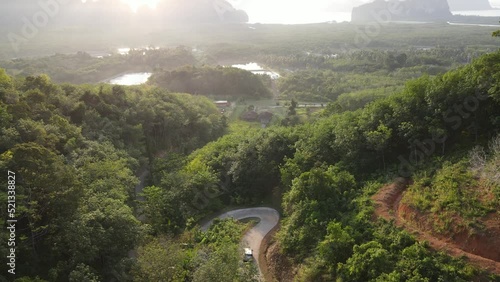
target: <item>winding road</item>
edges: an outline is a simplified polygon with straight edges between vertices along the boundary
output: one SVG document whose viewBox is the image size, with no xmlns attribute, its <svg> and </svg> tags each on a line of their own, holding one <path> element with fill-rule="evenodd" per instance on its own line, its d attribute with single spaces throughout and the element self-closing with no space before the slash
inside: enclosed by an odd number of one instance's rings
<svg viewBox="0 0 500 282">
<path fill-rule="evenodd" d="M 216 217 L 222 219 L 229 218 L 233 218 L 237 220 L 240 220 L 248 218 L 259 218 L 260 222 L 247 232 L 242 239 L 242 243 L 244 247 L 248 247 L 252 249 L 255 260 L 262 276 L 261 268 L 258 260 L 260 247 L 264 238 L 279 222 L 280 217 L 278 212 L 274 209 L 265 207 L 240 209 L 227 212 Z M 201 226 L 202 231 L 205 231 L 209 228 L 213 221 L 213 219 Z"/>
</svg>

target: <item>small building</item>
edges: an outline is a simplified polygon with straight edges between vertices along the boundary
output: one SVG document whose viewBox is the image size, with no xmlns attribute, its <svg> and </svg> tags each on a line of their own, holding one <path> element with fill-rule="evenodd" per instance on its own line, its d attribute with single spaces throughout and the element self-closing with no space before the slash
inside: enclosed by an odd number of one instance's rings
<svg viewBox="0 0 500 282">
<path fill-rule="evenodd" d="M 220 108 L 225 108 L 230 106 L 231 105 L 229 101 L 223 100 L 221 101 L 215 101 L 215 105 Z"/>
<path fill-rule="evenodd" d="M 239 117 L 243 120 L 250 122 L 254 122 L 258 120 L 259 118 L 259 114 L 257 112 L 253 111 L 248 111 L 244 113 Z"/>
</svg>

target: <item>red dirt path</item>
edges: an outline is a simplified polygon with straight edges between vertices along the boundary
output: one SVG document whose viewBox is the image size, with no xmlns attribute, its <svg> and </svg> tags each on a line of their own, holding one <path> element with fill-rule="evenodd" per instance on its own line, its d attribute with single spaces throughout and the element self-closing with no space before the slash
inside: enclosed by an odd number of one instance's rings
<svg viewBox="0 0 500 282">
<path fill-rule="evenodd" d="M 393 183 L 384 187 L 375 195 L 372 198 L 375 204 L 375 216 L 378 218 L 383 218 L 387 220 L 394 220 L 396 225 L 405 229 L 415 235 L 419 241 L 428 241 L 430 246 L 437 251 L 442 251 L 454 257 L 460 257 L 465 256 L 470 263 L 475 266 L 500 275 L 500 261 L 490 259 L 465 251 L 469 242 L 465 239 L 456 238 L 453 240 L 450 238 L 438 238 L 422 229 L 411 225 L 406 220 L 409 213 L 413 212 L 410 207 L 399 205 L 404 193 L 411 181 L 400 178 Z M 495 252 L 498 250 L 498 245 L 494 245 L 481 246 L 477 249 L 489 249 Z M 499 239 L 498 234 L 494 233 L 492 241 L 496 243 Z M 481 240 L 474 240 L 475 245 L 481 245 Z M 494 253 L 487 256 L 497 258 L 496 254 Z M 423 224 L 418 227 L 425 226 L 425 222 Z M 488 240 L 483 241 L 488 243 Z M 475 246 L 474 249 L 478 248 Z"/>
</svg>

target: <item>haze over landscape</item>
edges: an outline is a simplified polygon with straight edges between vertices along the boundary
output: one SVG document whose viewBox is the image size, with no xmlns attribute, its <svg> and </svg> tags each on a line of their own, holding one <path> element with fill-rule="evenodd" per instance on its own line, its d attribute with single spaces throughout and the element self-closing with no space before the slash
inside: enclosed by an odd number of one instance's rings
<svg viewBox="0 0 500 282">
<path fill-rule="evenodd" d="M 247 21 L 243 11 L 247 13 L 249 22 L 254 23 L 279 23 L 292 24 L 334 21 L 340 22 L 345 21 L 350 21 L 350 14 L 353 8 L 373 1 L 365 0 L 348 1 L 344 0 L 312 0 L 307 2 L 278 0 L 273 1 L 257 0 L 231 0 L 227 2 L 223 0 L 212 2 L 203 0 L 184 2 L 169 0 L 110 0 L 88 1 L 73 0 L 61 5 L 65 14 L 51 20 L 56 22 L 61 21 L 72 24 L 79 24 L 78 19 L 84 18 L 88 21 L 95 16 L 95 23 L 110 20 L 122 22 L 124 14 L 130 13 L 129 17 L 134 18 L 141 14 L 148 23 L 165 23 L 179 21 L 184 22 L 188 21 L 203 22 L 217 20 L 215 16 L 224 21 Z M 37 5 L 32 5 L 32 1 L 26 0 L 7 0 L 1 2 L 0 22 L 12 24 L 21 22 L 23 16 L 29 16 L 37 11 Z M 464 10 L 471 11 L 484 9 L 486 0 L 479 2 L 469 2 L 461 0 L 449 0 L 452 11 Z M 218 5 L 224 14 L 228 12 L 224 18 L 221 14 L 215 15 L 213 9 L 214 5 Z M 490 0 L 491 7 L 500 7 L 500 0 Z M 97 16 L 96 12 L 100 13 L 104 16 Z M 232 10 L 236 9 L 230 13 L 225 9 Z"/>
<path fill-rule="evenodd" d="M 500 8 L 500 0 L 308 0 L 0 0 L 0 281 L 17 282 L 404 282 L 409 281 L 500 282 Z"/>
</svg>

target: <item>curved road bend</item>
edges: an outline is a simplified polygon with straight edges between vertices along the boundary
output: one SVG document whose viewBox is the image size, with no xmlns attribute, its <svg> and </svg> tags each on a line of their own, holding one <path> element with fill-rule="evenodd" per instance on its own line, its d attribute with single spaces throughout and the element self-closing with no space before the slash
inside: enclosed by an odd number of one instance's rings
<svg viewBox="0 0 500 282">
<path fill-rule="evenodd" d="M 221 219 L 229 218 L 233 218 L 237 220 L 240 220 L 248 218 L 259 218 L 260 222 L 247 232 L 242 239 L 243 246 L 251 248 L 261 276 L 262 278 L 262 273 L 258 262 L 260 246 L 264 237 L 278 224 L 280 218 L 279 214 L 275 209 L 263 207 L 256 208 L 240 209 L 227 212 L 217 217 Z M 207 231 L 213 221 L 213 219 L 201 226 L 202 231 Z"/>
</svg>

